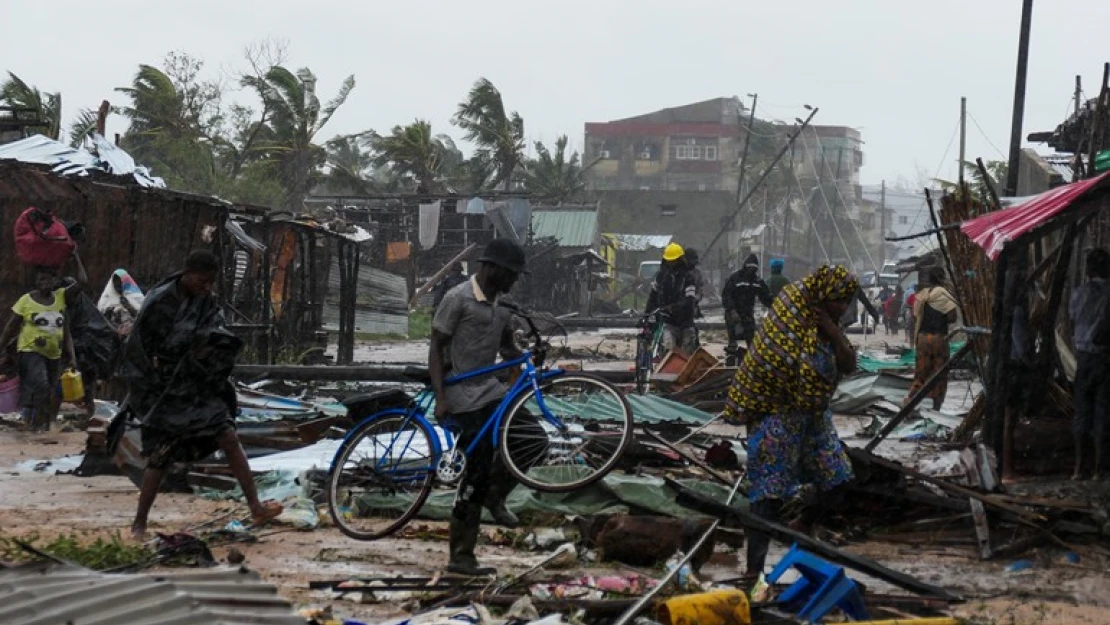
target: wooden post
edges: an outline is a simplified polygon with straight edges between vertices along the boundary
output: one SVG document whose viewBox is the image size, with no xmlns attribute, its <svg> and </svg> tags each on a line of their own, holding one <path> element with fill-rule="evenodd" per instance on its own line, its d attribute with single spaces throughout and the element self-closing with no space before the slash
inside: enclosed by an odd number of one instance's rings
<svg viewBox="0 0 1110 625">
<path fill-rule="evenodd" d="M 1006 382 L 1002 360 L 1002 352 L 1008 354 L 1009 338 L 1009 327 L 1001 328 L 1006 312 L 1005 303 L 1006 285 L 1010 268 L 1011 249 L 1004 248 L 998 257 L 995 281 L 995 298 L 992 315 L 994 330 L 991 334 L 989 363 L 990 370 L 986 386 L 989 390 L 987 398 L 988 403 L 983 426 L 984 439 L 997 452 L 1001 452 L 1001 433 L 1002 415 L 1005 409 Z"/>
</svg>

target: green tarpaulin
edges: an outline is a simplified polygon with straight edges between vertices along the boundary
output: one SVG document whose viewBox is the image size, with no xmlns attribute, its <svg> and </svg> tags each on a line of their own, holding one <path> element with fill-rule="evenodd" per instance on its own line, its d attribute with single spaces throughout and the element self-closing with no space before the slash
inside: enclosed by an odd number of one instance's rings
<svg viewBox="0 0 1110 625">
<path fill-rule="evenodd" d="M 882 369 L 889 369 L 914 368 L 916 360 L 916 351 L 912 349 L 907 352 L 897 359 L 883 359 L 875 358 L 866 354 L 862 354 L 858 357 L 857 362 L 859 368 L 865 371 L 872 372 L 877 372 Z M 952 343 L 950 347 L 950 355 L 953 354 L 961 348 L 964 343 Z"/>
</svg>

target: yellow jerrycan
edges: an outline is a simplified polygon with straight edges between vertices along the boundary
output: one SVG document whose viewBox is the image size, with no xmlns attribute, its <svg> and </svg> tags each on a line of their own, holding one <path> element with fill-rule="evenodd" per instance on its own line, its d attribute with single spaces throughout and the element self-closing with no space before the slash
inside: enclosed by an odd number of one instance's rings
<svg viewBox="0 0 1110 625">
<path fill-rule="evenodd" d="M 61 374 L 62 398 L 64 402 L 72 402 L 83 401 L 85 398 L 85 391 L 82 376 L 80 372 L 74 369 L 68 369 Z"/>
</svg>

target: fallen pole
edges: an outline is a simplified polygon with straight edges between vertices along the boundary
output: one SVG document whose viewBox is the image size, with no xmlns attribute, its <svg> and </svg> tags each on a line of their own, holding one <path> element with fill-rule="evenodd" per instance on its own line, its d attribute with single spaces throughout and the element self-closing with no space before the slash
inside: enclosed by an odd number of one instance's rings
<svg viewBox="0 0 1110 625">
<path fill-rule="evenodd" d="M 643 431 L 648 437 L 665 446 L 680 456 L 706 472 L 712 477 L 723 484 L 727 485 L 732 484 L 730 480 L 722 474 L 718 472 L 706 463 L 687 453 L 679 449 L 676 444 L 671 443 L 656 433 L 644 428 Z"/>
<path fill-rule="evenodd" d="M 826 543 L 773 522 L 768 521 L 746 510 L 720 503 L 677 482 L 668 479 L 667 484 L 678 492 L 677 503 L 690 509 L 736 523 L 748 530 L 759 532 L 785 544 L 796 544 L 824 558 L 841 564 L 914 593 L 932 596 L 952 602 L 961 601 L 960 597 L 943 588 L 926 583 L 906 574 L 888 568 L 872 560 L 840 550 Z"/>
<path fill-rule="evenodd" d="M 405 375 L 406 364 L 391 365 L 280 365 L 247 364 L 235 366 L 234 373 L 239 379 L 265 379 L 303 381 L 341 381 L 418 383 Z M 614 383 L 632 383 L 634 379 L 634 372 L 619 370 L 587 370 L 582 373 L 587 373 Z"/>
<path fill-rule="evenodd" d="M 691 548 L 687 552 L 680 561 L 673 566 L 659 581 L 655 587 L 643 595 L 616 620 L 611 625 L 626 625 L 634 619 L 653 599 L 701 549 L 705 543 L 714 533 L 722 520 L 715 519 Z M 740 488 L 744 476 L 742 472 L 737 478 L 725 502 L 724 507 L 728 508 Z M 680 484 L 672 480 L 665 478 L 670 485 L 677 489 L 686 489 Z"/>
<path fill-rule="evenodd" d="M 478 243 L 473 243 L 447 263 L 422 286 L 416 290 L 409 303 L 409 308 L 413 308 L 420 297 L 436 286 L 447 274 L 452 267 L 463 260 L 469 255 L 478 247 Z"/>
<path fill-rule="evenodd" d="M 558 323 L 567 330 L 584 329 L 639 329 L 641 325 L 639 318 L 622 317 L 604 318 L 597 318 L 582 317 L 562 319 Z M 700 330 L 720 331 L 726 329 L 726 324 L 722 322 L 698 322 L 694 325 Z"/>
<path fill-rule="evenodd" d="M 865 447 L 866 452 L 870 453 L 897 427 L 905 420 L 928 394 L 934 388 L 943 380 L 947 378 L 948 370 L 971 351 L 972 342 L 968 341 L 954 354 L 950 356 L 941 368 L 933 374 L 917 392 Z"/>
</svg>

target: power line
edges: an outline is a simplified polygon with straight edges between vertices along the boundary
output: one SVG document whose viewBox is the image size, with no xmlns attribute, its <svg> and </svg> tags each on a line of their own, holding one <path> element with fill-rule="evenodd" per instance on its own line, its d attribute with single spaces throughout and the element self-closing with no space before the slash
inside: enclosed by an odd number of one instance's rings
<svg viewBox="0 0 1110 625">
<path fill-rule="evenodd" d="M 870 252 L 869 247 L 864 240 L 854 220 L 849 217 L 849 221 L 864 251 L 876 274 L 881 272 Z M 840 201 L 841 206 L 846 206 L 847 203 L 840 189 L 840 180 L 836 181 L 835 189 Z M 815 138 L 818 148 L 822 151 L 822 155 L 826 152 L 819 136 L 815 134 Z M 833 174 L 826 159 L 822 159 L 828 172 Z"/>
<path fill-rule="evenodd" d="M 968 115 L 972 120 L 974 124 L 984 138 L 988 143 L 1003 159 L 1007 158 L 1005 154 L 992 142 L 975 118 L 969 111 Z M 961 162 L 960 167 L 964 166 Z"/>
<path fill-rule="evenodd" d="M 856 273 L 855 263 L 851 252 L 848 248 L 834 216 L 833 217 L 831 206 L 822 186 L 819 182 L 817 186 L 821 195 L 830 219 L 839 238 L 853 273 Z M 807 141 L 803 133 L 802 140 L 805 151 L 815 171 L 818 169 Z M 839 183 L 834 176 L 834 183 Z"/>
<path fill-rule="evenodd" d="M 959 131 L 960 125 L 959 120 L 957 122 L 945 152 L 937 166 L 933 179 L 936 180 L 939 176 L 942 168 L 947 159 L 952 147 L 952 145 Z M 911 225 L 911 229 L 916 227 L 926 205 L 924 199 Z M 962 168 L 962 163 L 960 165 Z"/>
<path fill-rule="evenodd" d="M 806 197 L 806 195 L 800 184 L 800 179 L 796 176 L 791 176 L 793 177 L 799 192 L 799 197 L 801 198 L 806 211 L 806 215 L 809 221 L 811 229 L 816 230 L 816 224 L 809 206 L 809 201 L 813 194 L 811 190 L 810 197 Z M 831 258 L 823 244 L 821 237 L 815 234 L 814 238 L 817 242 L 827 262 L 831 264 Z M 807 254 L 810 251 L 806 250 Z"/>
</svg>

